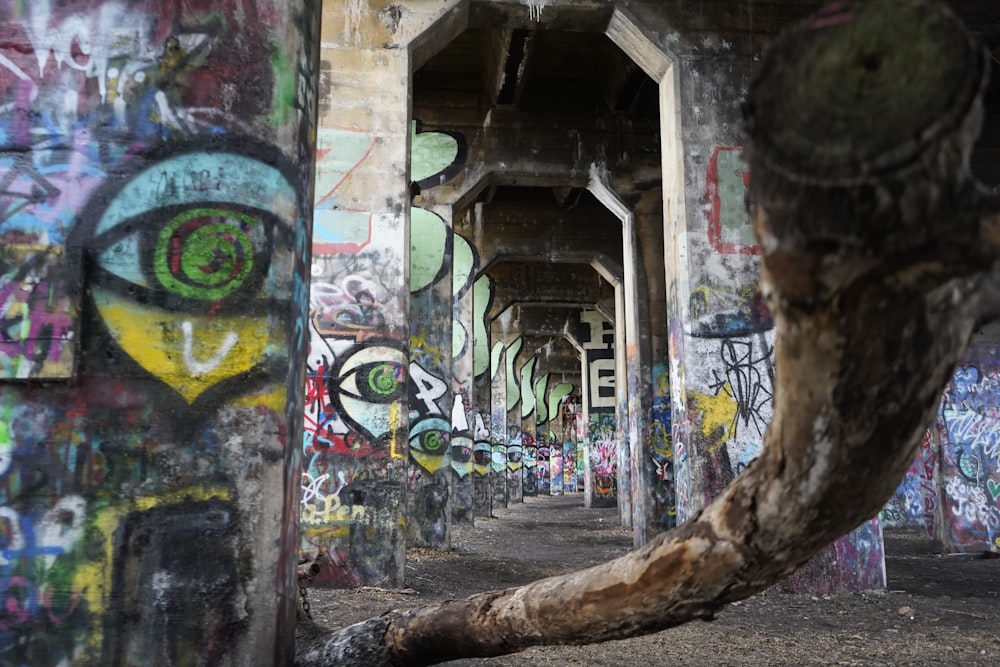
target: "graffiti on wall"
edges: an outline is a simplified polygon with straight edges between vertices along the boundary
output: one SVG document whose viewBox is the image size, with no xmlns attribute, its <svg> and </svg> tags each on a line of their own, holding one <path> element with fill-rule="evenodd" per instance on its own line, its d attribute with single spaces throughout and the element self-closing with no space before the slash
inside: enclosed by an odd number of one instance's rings
<svg viewBox="0 0 1000 667">
<path fill-rule="evenodd" d="M 519 423 L 508 425 L 506 445 L 506 468 L 505 472 L 507 483 L 507 503 L 520 502 L 523 498 L 523 442 L 524 434 Z"/>
<path fill-rule="evenodd" d="M 341 194 L 378 140 L 372 135 L 351 129 L 321 126 L 318 131 L 309 350 L 306 375 L 302 520 L 305 529 L 303 551 L 329 553 L 318 582 L 346 586 L 383 579 L 395 550 L 395 519 L 403 494 L 389 482 L 391 461 L 408 457 L 412 463 L 409 480 L 436 473 L 451 465 L 452 409 L 449 386 L 439 367 L 449 355 L 425 329 L 411 332 L 408 339 L 389 321 L 402 309 L 395 263 L 386 250 L 371 250 L 371 212 L 354 209 Z M 414 237 L 427 241 L 411 249 L 411 291 L 421 293 L 440 280 L 451 255 L 451 231 L 437 215 L 423 209 L 411 208 Z M 450 169 L 439 153 L 422 151 L 426 137 L 414 136 L 412 148 L 426 157 L 421 168 Z M 435 487 L 423 505 L 437 511 L 437 525 L 441 526 L 448 489 Z M 400 406 L 408 404 L 414 411 L 409 421 Z"/>
<path fill-rule="evenodd" d="M 745 308 L 715 314 L 712 327 L 697 326 L 692 330 L 690 344 L 703 358 L 712 360 L 707 374 L 701 373 L 694 389 L 687 392 L 693 423 L 698 425 L 698 436 L 705 455 L 705 502 L 719 493 L 758 456 L 763 444 L 763 435 L 773 411 L 773 324 L 769 317 L 745 318 Z"/>
<path fill-rule="evenodd" d="M 931 428 L 925 434 L 914 460 L 893 496 L 883 509 L 882 520 L 884 525 L 896 527 L 919 526 L 933 539 L 937 539 L 937 520 L 940 515 L 938 492 L 940 482 L 939 467 L 940 446 L 936 428 Z"/>
<path fill-rule="evenodd" d="M 588 437 L 590 445 L 590 451 L 593 497 L 592 502 L 597 506 L 617 506 L 618 460 L 616 437 L 616 421 L 613 413 L 592 413 L 588 426 Z"/>
<path fill-rule="evenodd" d="M 538 493 L 542 495 L 548 495 L 551 491 L 551 469 L 550 462 L 551 444 L 548 436 L 540 436 L 538 440 L 538 445 L 536 449 L 536 473 L 538 480 L 537 485 Z"/>
<path fill-rule="evenodd" d="M 749 173 L 742 157 L 742 148 L 734 147 L 717 147 L 710 158 L 706 178 L 708 206 L 708 237 L 716 252 L 731 254 L 735 253 L 750 254 L 760 253 L 753 233 L 745 202 L 746 189 L 749 183 Z"/>
<path fill-rule="evenodd" d="M 563 448 L 558 445 L 558 443 L 554 443 L 549 447 L 550 473 L 550 495 L 562 495 L 564 491 L 564 465 Z"/>
<path fill-rule="evenodd" d="M 599 507 L 616 505 L 618 498 L 619 435 L 616 414 L 616 400 L 614 330 L 610 323 L 597 311 L 582 311 L 580 316 L 581 322 L 576 334 L 584 349 L 589 393 L 587 397 L 589 421 L 586 425 L 586 447 L 588 451 L 589 461 L 591 504 Z"/>
<path fill-rule="evenodd" d="M 665 531 L 676 525 L 676 512 L 673 462 L 674 458 L 673 445 L 673 429 L 671 415 L 671 393 L 669 373 L 666 364 L 657 364 L 652 367 L 653 389 L 650 424 L 646 440 L 648 454 L 652 460 L 655 477 L 651 486 L 653 503 L 653 520 L 658 531 Z"/>
<path fill-rule="evenodd" d="M 55 379 L 72 377 L 75 368 L 79 294 L 77 267 L 65 266 L 58 246 L 11 244 L 0 245 L 0 379 Z"/>
<path fill-rule="evenodd" d="M 597 311 L 588 310 L 581 312 L 581 325 L 578 336 L 584 348 L 587 359 L 588 384 L 589 388 L 589 406 L 591 410 L 615 409 L 615 381 L 614 330 L 610 323 Z"/>
<path fill-rule="evenodd" d="M 563 486 L 564 492 L 570 493 L 579 491 L 577 470 L 578 468 L 577 444 L 569 441 L 564 441 L 561 443 L 563 454 Z"/>
<path fill-rule="evenodd" d="M 491 374 L 490 395 L 491 399 L 490 426 L 492 502 L 493 507 L 507 507 L 507 502 L 507 400 L 506 396 L 507 386 L 506 372 L 507 364 L 504 363 L 505 347 L 503 341 L 497 341 L 490 351 L 490 364 Z"/>
<path fill-rule="evenodd" d="M 452 420 L 452 476 L 453 516 L 456 522 L 472 523 L 474 516 L 476 494 L 475 487 L 474 457 L 475 437 L 473 426 L 476 418 L 473 402 L 475 387 L 473 348 L 471 344 L 468 324 L 472 322 L 473 281 L 478 265 L 478 258 L 472 245 L 460 235 L 453 234 L 452 288 L 453 315 L 451 348 L 452 352 L 452 390 L 455 397 Z M 462 415 L 456 413 L 460 402 Z"/>
<path fill-rule="evenodd" d="M 540 447 L 544 445 L 544 436 L 539 435 L 538 439 L 525 427 L 522 440 L 523 445 L 522 454 L 523 469 L 522 476 L 522 490 L 524 496 L 535 496 L 539 494 L 539 485 L 538 452 Z"/>
<path fill-rule="evenodd" d="M 956 370 L 945 390 L 936 425 L 941 444 L 940 482 L 943 487 L 942 519 L 944 526 L 943 538 L 947 546 L 961 552 L 1000 550 L 1000 407 L 1000 365 L 997 347 L 974 343 Z"/>
<path fill-rule="evenodd" d="M 392 461 L 404 457 L 407 449 L 399 432 L 403 424 L 398 406 L 409 397 L 408 357 L 402 333 L 391 326 L 387 314 L 401 309 L 395 288 L 396 276 L 383 253 L 370 251 L 370 212 L 354 211 L 338 194 L 373 148 L 375 137 L 352 130 L 321 126 L 317 133 L 317 166 L 310 294 L 309 339 L 306 367 L 301 508 L 302 550 L 306 555 L 325 554 L 316 582 L 323 585 L 355 586 L 384 577 L 385 567 L 377 554 L 391 551 L 395 538 L 394 529 L 385 525 L 393 509 L 398 510 L 403 494 L 387 485 Z M 385 506 L 374 504 L 383 497 Z"/>
<path fill-rule="evenodd" d="M 490 442 L 490 432 L 482 411 L 476 409 L 475 416 L 473 455 L 473 508 L 474 516 L 492 517 L 492 494 L 491 475 L 492 449 Z"/>
<path fill-rule="evenodd" d="M 295 258 L 304 224 L 298 173 L 311 171 L 311 161 L 296 165 L 268 139 L 294 128 L 295 118 L 309 108 L 296 66 L 300 46 L 290 48 L 293 31 L 280 13 L 262 21 L 257 3 L 225 1 L 188 7 L 183 19 L 171 8 L 150 1 L 67 3 L 2 3 L 4 40 L 0 50 L 0 357 L 0 379 L 74 379 L 73 383 L 0 384 L 0 647 L 6 664 L 90 664 L 139 661 L 166 646 L 171 662 L 240 661 L 229 653 L 252 643 L 245 632 L 280 621 L 253 591 L 256 565 L 278 561 L 277 551 L 248 554 L 249 531 L 273 531 L 277 550 L 280 526 L 258 525 L 280 515 L 285 498 L 257 499 L 242 484 L 253 476 L 255 488 L 283 488 L 282 464 L 264 470 L 259 461 L 284 461 L 288 430 L 285 383 L 291 346 Z M 266 510 L 249 517 L 245 507 L 258 500 Z M 209 609 L 201 591 L 216 585 Z M 245 604 L 261 612 L 247 621 Z"/>
</svg>

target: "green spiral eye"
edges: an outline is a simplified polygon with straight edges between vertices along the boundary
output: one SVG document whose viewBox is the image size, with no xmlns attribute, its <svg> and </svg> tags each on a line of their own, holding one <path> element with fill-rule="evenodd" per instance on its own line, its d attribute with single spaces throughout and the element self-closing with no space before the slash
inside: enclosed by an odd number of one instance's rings
<svg viewBox="0 0 1000 667">
<path fill-rule="evenodd" d="M 379 396 L 392 396 L 398 391 L 400 383 L 399 369 L 396 364 L 378 364 L 370 367 L 367 377 L 367 385 L 371 392 Z"/>
<path fill-rule="evenodd" d="M 446 420 L 436 417 L 432 417 L 421 420 L 411 428 L 409 441 L 411 452 L 438 457 L 443 456 L 448 450 L 451 440 L 450 423 Z"/>
<path fill-rule="evenodd" d="M 441 450 L 447 445 L 448 439 L 442 431 L 436 429 L 427 431 L 420 436 L 420 440 L 424 451 L 430 453 L 435 453 Z"/>
<path fill-rule="evenodd" d="M 223 299 L 240 289 L 252 271 L 255 251 L 251 235 L 258 223 L 252 217 L 232 210 L 209 208 L 199 208 L 177 215 L 166 224 L 157 239 L 154 258 L 154 270 L 158 280 L 167 290 L 187 298 L 211 301 Z"/>
</svg>

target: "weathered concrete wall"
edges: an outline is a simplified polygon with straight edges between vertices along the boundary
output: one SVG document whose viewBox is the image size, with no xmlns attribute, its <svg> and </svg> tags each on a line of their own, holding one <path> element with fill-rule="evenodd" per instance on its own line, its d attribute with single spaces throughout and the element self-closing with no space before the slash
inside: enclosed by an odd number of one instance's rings
<svg viewBox="0 0 1000 667">
<path fill-rule="evenodd" d="M 491 503 L 494 508 L 506 507 L 508 502 L 507 488 L 507 382 L 506 346 L 501 334 L 493 344 L 490 356 L 491 379 L 490 390 L 490 435 L 491 455 L 490 472 L 492 497 Z"/>
<path fill-rule="evenodd" d="M 302 375 L 314 120 L 319 5 L 310 1 L 120 2 L 57 3 L 38 1 L 0 3 L 4 39 L 0 48 L 0 191 L 0 310 L 3 326 L 0 366 L 0 598 L 4 600 L 0 634 L 5 664 L 283 664 L 291 662 L 295 605 L 295 565 Z"/>
<path fill-rule="evenodd" d="M 491 386 L 492 382 L 491 349 L 487 314 L 492 304 L 493 296 L 492 282 L 488 275 L 484 274 L 474 280 L 472 287 L 473 308 L 472 325 L 473 384 L 474 436 L 474 461 L 473 474 L 474 516 L 491 517 L 493 506 L 492 437 L 492 409 Z"/>
<path fill-rule="evenodd" d="M 682 133 L 685 159 L 687 226 L 677 240 L 687 260 L 686 271 L 679 278 L 678 297 L 683 338 L 684 425 L 685 493 L 678 498 L 679 512 L 687 518 L 717 494 L 758 455 L 771 414 L 774 383 L 773 351 L 774 337 L 773 323 L 757 287 L 759 264 L 744 197 L 747 176 L 742 159 L 739 103 L 752 71 L 752 60 L 724 42 L 705 39 L 698 45 L 680 43 L 675 47 L 682 100 Z M 787 588 L 817 591 L 875 588 L 885 584 L 881 527 L 877 518 L 823 552 L 785 584 Z"/>
</svg>

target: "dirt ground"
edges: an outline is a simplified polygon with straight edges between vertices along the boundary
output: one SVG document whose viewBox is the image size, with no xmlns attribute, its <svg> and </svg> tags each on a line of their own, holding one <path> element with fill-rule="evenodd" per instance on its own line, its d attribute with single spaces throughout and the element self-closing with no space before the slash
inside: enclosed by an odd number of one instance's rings
<svg viewBox="0 0 1000 667">
<path fill-rule="evenodd" d="M 451 666 L 660 665 L 682 666 L 819 665 L 1000 665 L 1000 560 L 937 554 L 924 536 L 912 531 L 886 530 L 888 590 L 825 596 L 768 592 L 728 607 L 712 622 L 697 622 L 644 637 L 579 647 L 539 647 L 509 656 L 448 662 Z M 461 525 L 454 530 L 452 552 L 417 549 L 407 552 L 406 589 L 308 590 L 313 616 L 320 625 L 334 629 L 398 608 L 403 609 L 492 589 L 509 587 L 588 566 L 626 553 L 631 547 L 631 535 L 621 529 L 616 509 L 584 510 L 580 493 L 557 497 L 526 498 L 524 503 L 495 510 L 495 518 L 477 518 L 475 527 Z"/>
</svg>

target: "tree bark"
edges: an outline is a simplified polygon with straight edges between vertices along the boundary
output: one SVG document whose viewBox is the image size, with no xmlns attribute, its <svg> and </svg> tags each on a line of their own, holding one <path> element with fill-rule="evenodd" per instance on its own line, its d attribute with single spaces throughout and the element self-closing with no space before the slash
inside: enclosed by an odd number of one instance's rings
<svg viewBox="0 0 1000 667">
<path fill-rule="evenodd" d="M 766 57 L 746 103 L 752 220 L 763 251 L 762 287 L 776 321 L 774 415 L 761 457 L 691 521 L 621 558 L 584 571 L 387 616 L 322 637 L 300 654 L 298 665 L 431 664 L 456 658 L 498 655 L 541 644 L 584 644 L 654 632 L 695 619 L 711 619 L 722 606 L 767 588 L 795 570 L 822 547 L 871 517 L 886 503 L 910 463 L 954 367 L 997 292 L 1000 215 L 969 173 L 969 155 L 979 129 L 988 58 L 950 11 L 930 0 L 873 0 L 823 11 L 785 33 Z"/>
</svg>

